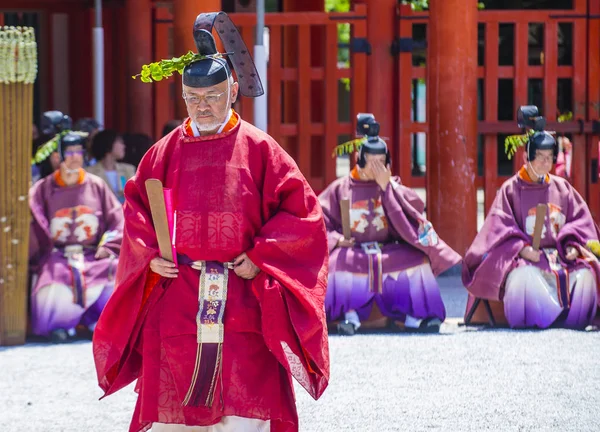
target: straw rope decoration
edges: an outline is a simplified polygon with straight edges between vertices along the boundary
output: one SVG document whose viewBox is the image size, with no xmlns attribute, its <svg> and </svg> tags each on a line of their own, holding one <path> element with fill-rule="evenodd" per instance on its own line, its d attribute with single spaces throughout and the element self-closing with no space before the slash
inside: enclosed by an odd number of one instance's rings
<svg viewBox="0 0 600 432">
<path fill-rule="evenodd" d="M 30 213 L 27 199 L 31 180 L 31 155 L 33 112 L 33 84 L 37 76 L 37 46 L 33 28 L 21 27 L 0 27 L 0 345 L 24 344 L 27 320 L 27 273 Z"/>
</svg>

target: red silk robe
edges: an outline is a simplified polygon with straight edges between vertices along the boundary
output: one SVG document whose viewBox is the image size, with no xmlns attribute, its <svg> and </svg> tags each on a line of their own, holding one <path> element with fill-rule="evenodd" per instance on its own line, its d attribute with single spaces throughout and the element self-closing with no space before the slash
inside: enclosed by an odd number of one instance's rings
<svg viewBox="0 0 600 432">
<path fill-rule="evenodd" d="M 329 378 L 329 359 L 324 307 L 327 277 L 328 248 L 321 208 L 315 195 L 290 156 L 269 136 L 241 119 L 230 131 L 207 137 L 191 137 L 181 126 L 154 145 L 142 160 L 136 176 L 125 185 L 125 227 L 115 291 L 105 309 L 95 330 L 93 350 L 100 387 L 109 395 L 137 379 L 138 401 L 131 426 L 132 431 L 147 430 L 153 422 L 209 426 L 230 415 L 271 420 L 271 431 L 295 431 L 298 425 L 291 375 L 316 399 L 324 392 Z M 209 407 L 181 406 L 193 374 L 197 343 L 195 318 L 198 311 L 199 272 L 186 265 L 180 265 L 177 279 L 162 279 L 148 269 L 150 261 L 159 254 L 144 184 L 148 178 L 156 178 L 174 190 L 174 206 L 177 212 L 176 231 L 176 251 L 194 260 L 229 262 L 244 251 L 261 270 L 255 280 L 243 280 L 230 271 L 224 322 L 222 377 L 217 383 L 214 403 Z"/>
</svg>

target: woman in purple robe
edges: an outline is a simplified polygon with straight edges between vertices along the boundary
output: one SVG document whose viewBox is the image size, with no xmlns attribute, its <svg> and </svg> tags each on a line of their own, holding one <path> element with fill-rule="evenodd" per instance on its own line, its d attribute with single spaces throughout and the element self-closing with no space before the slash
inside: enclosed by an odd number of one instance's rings
<svg viewBox="0 0 600 432">
<path fill-rule="evenodd" d="M 330 260 L 328 288 L 325 301 L 328 321 L 341 320 L 337 330 L 342 334 L 353 334 L 370 315 L 375 304 L 384 316 L 405 328 L 437 333 L 445 317 L 445 309 L 435 277 L 461 261 L 461 257 L 438 237 L 430 222 L 423 217 L 424 204 L 415 192 L 401 184 L 398 177 L 391 178 L 389 166 L 389 154 L 385 142 L 377 137 L 364 139 L 359 152 L 358 163 L 350 175 L 336 180 L 318 197 L 323 209 L 329 244 Z M 351 239 L 344 239 L 340 203 L 344 199 L 349 199 Z"/>
<path fill-rule="evenodd" d="M 59 149 L 62 159 L 59 169 L 53 174 L 37 182 L 30 191 L 30 206 L 32 214 L 30 256 L 34 278 L 31 300 L 31 321 L 33 334 L 49 337 L 55 342 L 65 342 L 75 335 L 77 326 L 82 325 L 93 331 L 96 322 L 113 289 L 113 280 L 122 236 L 123 216 L 121 205 L 106 184 L 99 178 L 83 170 L 84 143 L 81 136 L 73 133 L 67 133 L 59 142 Z"/>
<path fill-rule="evenodd" d="M 503 301 L 506 320 L 511 328 L 547 328 L 552 325 L 581 329 L 591 324 L 596 313 L 600 272 L 598 259 L 591 251 L 591 245 L 598 243 L 599 231 L 586 204 L 579 194 L 565 179 L 549 174 L 558 154 L 555 138 L 547 132 L 535 132 L 528 141 L 523 168 L 514 176 L 503 184 L 496 197 L 482 228 L 465 256 L 463 270 L 463 282 L 473 297 L 490 300 Z M 536 206 L 541 203 L 548 205 L 542 233 L 540 248 L 536 250 L 531 246 L 536 216 Z"/>
</svg>

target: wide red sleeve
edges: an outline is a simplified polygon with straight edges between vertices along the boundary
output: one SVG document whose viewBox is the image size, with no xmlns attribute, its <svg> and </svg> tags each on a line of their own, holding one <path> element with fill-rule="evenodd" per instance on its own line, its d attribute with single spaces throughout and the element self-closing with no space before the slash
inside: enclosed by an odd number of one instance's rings
<svg viewBox="0 0 600 432">
<path fill-rule="evenodd" d="M 135 349 L 145 304 L 151 292 L 162 279 L 149 270 L 149 262 L 159 254 L 157 242 L 149 210 L 148 198 L 145 189 L 145 180 L 149 178 L 158 178 L 162 180 L 160 170 L 156 170 L 156 158 L 151 149 L 141 163 L 135 177 L 127 182 L 124 190 L 126 202 L 123 208 L 125 221 L 121 251 L 117 272 L 115 290 L 102 313 L 95 329 L 93 343 L 93 353 L 100 387 L 105 391 L 105 395 L 111 394 L 127 385 L 138 377 L 142 359 Z"/>
<path fill-rule="evenodd" d="M 329 360 L 328 339 L 324 307 L 327 279 L 328 251 L 327 238 L 322 211 L 316 196 L 292 159 L 278 145 L 272 144 L 264 156 L 266 170 L 262 187 L 264 224 L 255 238 L 253 247 L 247 255 L 263 271 L 253 280 L 252 287 L 259 300 L 262 318 L 262 330 L 266 344 L 278 360 L 315 399 L 319 398 L 327 386 L 329 378 Z"/>
<path fill-rule="evenodd" d="M 382 196 L 382 201 L 386 216 L 398 237 L 427 255 L 434 275 L 437 276 L 462 261 L 462 257 L 442 240 L 437 234 L 432 224 L 422 214 L 424 210 L 424 203 L 413 190 L 400 184 L 397 178 L 390 181 Z"/>
</svg>

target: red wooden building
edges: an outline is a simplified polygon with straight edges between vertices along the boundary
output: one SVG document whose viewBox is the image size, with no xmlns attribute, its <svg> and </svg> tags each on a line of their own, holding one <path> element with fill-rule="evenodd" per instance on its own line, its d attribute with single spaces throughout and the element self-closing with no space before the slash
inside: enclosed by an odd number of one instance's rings
<svg viewBox="0 0 600 432">
<path fill-rule="evenodd" d="M 549 128 L 569 135 L 573 143 L 573 183 L 588 201 L 596 217 L 600 221 L 600 185 L 598 181 L 598 159 L 600 107 L 600 0 L 487 0 L 485 9 L 477 12 L 475 0 L 430 0 L 432 12 L 414 12 L 396 0 L 354 0 L 349 13 L 324 13 L 324 0 L 268 0 L 269 57 L 268 76 L 269 132 L 292 154 L 315 189 L 319 191 L 336 177 L 336 164 L 331 155 L 334 146 L 352 137 L 354 113 L 366 111 L 375 113 L 392 148 L 394 169 L 408 186 L 428 188 L 429 215 L 450 244 L 462 251 L 472 239 L 476 225 L 475 188 L 483 188 L 487 209 L 499 185 L 513 172 L 520 158 L 512 162 L 504 157 L 504 136 L 517 132 L 515 117 L 517 106 L 535 102 L 549 121 Z M 192 50 L 191 25 L 198 12 L 222 9 L 233 14 L 233 21 L 239 26 L 248 46 L 253 46 L 255 17 L 252 11 L 253 0 L 104 0 L 103 24 L 105 29 L 105 126 L 122 131 L 141 132 L 157 137 L 165 121 L 186 116 L 178 79 L 149 85 L 130 79 L 145 63 Z M 40 73 L 36 89 L 36 119 L 44 109 L 63 109 L 76 119 L 93 114 L 92 55 L 93 0 L 0 0 L 0 24 L 36 26 L 40 50 Z M 351 39 L 347 45 L 338 43 L 338 25 L 349 24 Z M 246 119 L 252 121 L 252 100 L 242 100 L 237 108 Z M 573 112 L 573 121 L 557 124 L 558 114 Z M 535 9 L 507 10 L 506 5 L 538 7 Z M 337 60 L 347 54 L 346 64 Z"/>
</svg>

